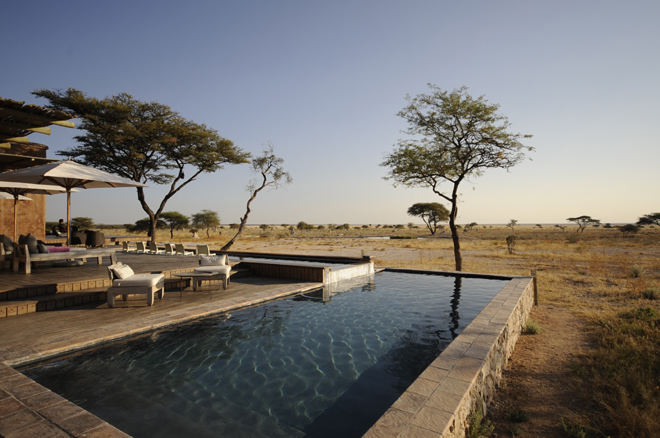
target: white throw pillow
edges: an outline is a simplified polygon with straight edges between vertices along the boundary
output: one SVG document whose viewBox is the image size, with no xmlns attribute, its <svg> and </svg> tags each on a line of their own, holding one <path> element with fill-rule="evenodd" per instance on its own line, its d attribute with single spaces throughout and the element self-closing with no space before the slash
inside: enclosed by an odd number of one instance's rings
<svg viewBox="0 0 660 438">
<path fill-rule="evenodd" d="M 219 266 L 226 265 L 226 255 L 221 255 L 219 256 L 200 256 L 200 265 L 203 266 Z"/>
<path fill-rule="evenodd" d="M 114 266 L 113 270 L 118 278 L 121 279 L 125 279 L 133 275 L 134 275 L 134 271 L 127 265 L 123 265 L 119 266 Z"/>
</svg>

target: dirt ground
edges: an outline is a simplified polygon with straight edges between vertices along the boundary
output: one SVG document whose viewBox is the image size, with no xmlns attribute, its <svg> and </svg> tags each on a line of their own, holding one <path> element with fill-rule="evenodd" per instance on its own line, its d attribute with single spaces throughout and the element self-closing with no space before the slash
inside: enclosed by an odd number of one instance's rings
<svg viewBox="0 0 660 438">
<path fill-rule="evenodd" d="M 497 393 L 494 401 L 490 407 L 486 418 L 496 427 L 492 437 L 507 437 L 516 436 L 558 438 L 567 436 L 559 422 L 562 417 L 574 421 L 582 416 L 589 405 L 589 401 L 580 399 L 577 389 L 576 366 L 578 357 L 590 348 L 588 334 L 583 323 L 569 311 L 558 306 L 542 304 L 532 310 L 531 319 L 539 323 L 544 330 L 537 335 L 523 334 L 519 339 L 504 375 L 503 386 Z M 511 412 L 515 409 L 520 409 L 529 415 L 529 421 L 517 423 L 509 420 Z"/>
</svg>

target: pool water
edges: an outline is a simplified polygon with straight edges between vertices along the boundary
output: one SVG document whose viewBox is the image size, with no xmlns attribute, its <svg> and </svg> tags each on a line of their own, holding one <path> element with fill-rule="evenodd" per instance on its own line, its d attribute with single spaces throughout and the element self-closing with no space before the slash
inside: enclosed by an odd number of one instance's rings
<svg viewBox="0 0 660 438">
<path fill-rule="evenodd" d="M 505 285 L 505 281 L 385 272 L 348 283 L 344 289 L 321 290 L 202 320 L 23 369 L 24 374 L 134 437 L 359 437 L 368 429 Z"/>
</svg>

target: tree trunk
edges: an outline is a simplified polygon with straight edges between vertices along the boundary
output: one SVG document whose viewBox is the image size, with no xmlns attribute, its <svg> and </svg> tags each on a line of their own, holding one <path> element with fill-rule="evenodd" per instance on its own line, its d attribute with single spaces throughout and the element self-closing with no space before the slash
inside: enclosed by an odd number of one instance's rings
<svg viewBox="0 0 660 438">
<path fill-rule="evenodd" d="M 264 184 L 252 194 L 251 198 L 247 201 L 246 211 L 245 215 L 241 219 L 241 223 L 240 223 L 238 231 L 234 237 L 221 248 L 221 251 L 228 251 L 235 242 L 236 242 L 243 231 L 247 222 L 249 214 L 251 211 L 250 206 L 251 202 L 255 199 L 258 193 L 265 185 Z"/>
<path fill-rule="evenodd" d="M 452 204 L 451 208 L 449 224 L 451 232 L 454 249 L 455 263 L 455 267 L 456 271 L 462 271 L 462 258 L 460 250 L 460 244 L 458 232 L 456 225 L 456 221 L 458 209 L 457 202 L 458 193 L 457 195 L 458 184 L 455 184 L 453 190 L 451 204 Z"/>
<path fill-rule="evenodd" d="M 148 214 L 150 221 L 149 227 L 148 236 L 151 237 L 151 242 L 155 243 L 156 237 L 156 219 L 154 213 L 151 209 L 146 202 L 145 196 L 144 195 L 144 191 L 142 187 L 137 188 L 138 195 L 138 199 L 144 211 Z"/>
</svg>

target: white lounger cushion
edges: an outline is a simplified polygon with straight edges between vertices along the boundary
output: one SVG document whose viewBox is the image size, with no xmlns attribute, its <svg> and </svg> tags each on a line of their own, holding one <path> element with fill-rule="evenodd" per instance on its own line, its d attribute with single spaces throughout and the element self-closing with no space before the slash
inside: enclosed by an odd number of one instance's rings
<svg viewBox="0 0 660 438">
<path fill-rule="evenodd" d="M 225 255 L 222 255 L 218 256 L 200 256 L 200 265 L 203 266 L 214 266 L 227 265 L 227 256 Z"/>
<path fill-rule="evenodd" d="M 227 265 L 218 265 L 214 266 L 202 266 L 197 268 L 196 267 L 194 271 L 199 272 L 220 273 L 224 273 L 228 276 L 231 271 L 231 266 Z"/>
<path fill-rule="evenodd" d="M 136 274 L 124 279 L 117 279 L 113 280 L 113 287 L 127 287 L 156 286 L 159 282 L 164 281 L 164 275 L 160 274 Z"/>
</svg>

